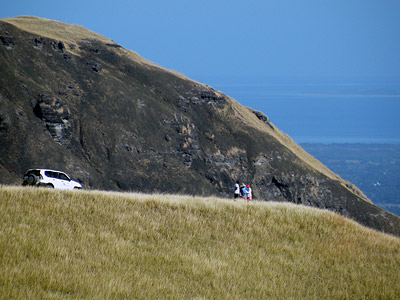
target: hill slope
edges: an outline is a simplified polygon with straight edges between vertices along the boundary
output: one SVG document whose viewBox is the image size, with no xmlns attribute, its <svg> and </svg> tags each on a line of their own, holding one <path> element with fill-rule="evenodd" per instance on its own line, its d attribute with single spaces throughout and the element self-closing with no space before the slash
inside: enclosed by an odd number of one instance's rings
<svg viewBox="0 0 400 300">
<path fill-rule="evenodd" d="M 241 299 L 395 299 L 400 293 L 400 239 L 373 231 L 330 212 L 290 204 L 234 202 L 222 199 L 93 192 L 64 192 L 27 188 L 4 188 L 0 189 L 0 299 Z"/>
<path fill-rule="evenodd" d="M 24 170 L 35 167 L 61 169 L 82 181 L 87 188 L 197 194 L 231 196 L 233 184 L 237 179 L 252 185 L 255 196 L 259 199 L 286 201 L 330 209 L 339 212 L 373 228 L 400 235 L 400 219 L 372 205 L 369 199 L 350 183 L 344 181 L 308 154 L 275 127 L 265 115 L 244 107 L 222 93 L 174 72 L 159 67 L 108 39 L 81 27 L 33 17 L 0 20 L 0 183 L 20 183 Z"/>
</svg>

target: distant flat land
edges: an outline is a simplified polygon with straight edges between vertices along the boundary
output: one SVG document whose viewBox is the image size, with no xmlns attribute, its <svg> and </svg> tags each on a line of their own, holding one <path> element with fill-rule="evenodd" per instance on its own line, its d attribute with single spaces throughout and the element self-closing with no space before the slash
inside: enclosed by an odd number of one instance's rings
<svg viewBox="0 0 400 300">
<path fill-rule="evenodd" d="M 359 187 L 375 204 L 384 209 L 400 216 L 400 145 L 396 144 L 316 144 L 306 143 L 301 145 L 303 148 L 344 179 L 349 181 Z"/>
</svg>

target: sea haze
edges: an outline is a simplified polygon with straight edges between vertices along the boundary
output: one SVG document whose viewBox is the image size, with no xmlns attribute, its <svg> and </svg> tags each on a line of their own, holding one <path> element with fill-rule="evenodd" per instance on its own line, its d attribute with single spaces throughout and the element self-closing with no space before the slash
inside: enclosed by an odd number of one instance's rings
<svg viewBox="0 0 400 300">
<path fill-rule="evenodd" d="M 214 84 L 214 88 L 222 91 L 244 105 L 260 111 L 267 115 L 274 124 L 298 143 L 379 143 L 400 144 L 400 83 L 373 83 L 369 82 L 359 83 L 284 83 L 276 81 L 272 83 L 222 83 Z"/>
<path fill-rule="evenodd" d="M 400 199 L 398 195 L 400 188 L 400 144 L 314 144 L 300 144 L 305 150 L 311 154 L 344 179 L 353 183 L 363 191 L 374 203 L 382 208 L 400 216 Z"/>
</svg>

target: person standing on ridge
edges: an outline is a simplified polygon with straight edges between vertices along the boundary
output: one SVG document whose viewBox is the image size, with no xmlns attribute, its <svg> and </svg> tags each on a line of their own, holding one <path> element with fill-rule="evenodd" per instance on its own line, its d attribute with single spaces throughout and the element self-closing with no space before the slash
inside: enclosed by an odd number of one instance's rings
<svg viewBox="0 0 400 300">
<path fill-rule="evenodd" d="M 240 197 L 244 199 L 245 199 L 246 194 L 245 191 L 245 187 L 246 187 L 244 183 L 240 186 Z"/>
<path fill-rule="evenodd" d="M 247 198 L 250 202 L 252 199 L 252 187 L 251 189 L 250 185 L 247 185 L 248 194 L 247 197 L 249 198 Z"/>
<path fill-rule="evenodd" d="M 234 199 L 239 198 L 240 194 L 239 180 L 238 182 L 237 180 L 234 186 Z"/>
<path fill-rule="evenodd" d="M 244 193 L 244 199 L 248 201 L 249 201 L 249 185 L 245 185 L 243 189 Z"/>
</svg>

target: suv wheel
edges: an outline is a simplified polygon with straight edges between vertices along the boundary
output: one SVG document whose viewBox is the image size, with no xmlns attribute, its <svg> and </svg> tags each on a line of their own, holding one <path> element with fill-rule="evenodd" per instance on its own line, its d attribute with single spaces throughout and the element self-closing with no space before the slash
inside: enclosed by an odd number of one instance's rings
<svg viewBox="0 0 400 300">
<path fill-rule="evenodd" d="M 29 185 L 35 185 L 33 184 L 37 183 L 37 176 L 33 175 L 29 175 L 27 181 Z"/>
</svg>

